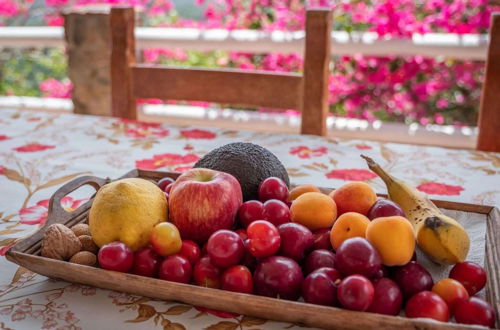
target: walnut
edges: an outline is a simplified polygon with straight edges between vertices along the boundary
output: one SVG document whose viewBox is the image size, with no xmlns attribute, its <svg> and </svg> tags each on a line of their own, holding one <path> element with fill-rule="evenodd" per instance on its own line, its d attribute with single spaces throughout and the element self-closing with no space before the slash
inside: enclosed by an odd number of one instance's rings
<svg viewBox="0 0 500 330">
<path fill-rule="evenodd" d="M 78 237 L 82 235 L 91 235 L 90 232 L 88 224 L 82 223 L 81 223 L 71 227 L 71 229 L 75 234 Z"/>
<path fill-rule="evenodd" d="M 74 233 L 74 232 L 67 227 L 61 224 L 53 224 L 48 227 L 44 234 L 42 242 L 41 255 L 50 258 L 60 260 L 66 260 L 73 256 L 76 253 L 80 251 L 81 247 L 80 241 Z"/>
<path fill-rule="evenodd" d="M 95 254 L 97 253 L 99 249 L 98 247 L 93 240 L 91 236 L 87 235 L 82 235 L 77 238 L 80 240 L 82 246 L 81 250 L 84 251 L 88 251 Z"/>
<path fill-rule="evenodd" d="M 69 262 L 83 265 L 92 266 L 96 265 L 97 261 L 97 259 L 96 255 L 88 251 L 81 251 L 73 255 L 69 261 Z"/>
</svg>

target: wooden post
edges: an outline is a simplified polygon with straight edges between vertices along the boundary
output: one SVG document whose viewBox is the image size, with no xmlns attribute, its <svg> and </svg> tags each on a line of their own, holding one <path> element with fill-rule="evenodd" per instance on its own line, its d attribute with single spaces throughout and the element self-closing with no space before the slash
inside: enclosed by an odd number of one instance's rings
<svg viewBox="0 0 500 330">
<path fill-rule="evenodd" d="M 130 119 L 136 119 L 137 115 L 135 98 L 133 94 L 133 84 L 131 65 L 135 64 L 135 51 L 134 22 L 135 18 L 134 9 L 130 7 L 115 7 L 111 9 L 110 22 L 112 46 L 111 57 L 111 72 L 112 116 Z"/>
<path fill-rule="evenodd" d="M 332 12 L 328 9 L 307 10 L 306 25 L 305 56 L 304 61 L 303 96 L 301 134 L 311 134 L 323 136 L 327 135 L 326 121 L 328 113 L 328 86 L 329 66 L 331 54 L 330 50 L 331 44 Z"/>
<path fill-rule="evenodd" d="M 99 115 L 111 116 L 110 60 L 111 52 L 110 45 L 109 22 L 109 17 L 108 13 L 81 10 L 78 12 L 69 12 L 64 15 L 64 22 L 65 40 L 68 59 L 68 74 L 73 86 L 72 99 L 74 106 L 74 113 L 80 114 Z"/>
<path fill-rule="evenodd" d="M 500 13 L 492 14 L 490 32 L 490 38 L 487 57 L 485 78 L 481 98 L 478 123 L 479 133 L 477 144 L 477 149 L 483 151 L 491 151 L 500 152 L 500 103 L 499 99 L 500 93 Z"/>
</svg>

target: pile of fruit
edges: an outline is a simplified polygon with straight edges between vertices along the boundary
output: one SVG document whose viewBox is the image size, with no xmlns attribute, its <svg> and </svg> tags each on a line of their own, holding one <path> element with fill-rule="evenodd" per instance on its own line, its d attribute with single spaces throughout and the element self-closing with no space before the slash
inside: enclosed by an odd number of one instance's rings
<svg viewBox="0 0 500 330">
<path fill-rule="evenodd" d="M 482 267 L 472 262 L 465 261 L 469 247 L 469 240 L 465 230 L 458 222 L 444 215 L 423 195 L 411 187 L 389 175 L 367 157 L 368 164 L 387 184 L 390 199 L 378 198 L 372 187 L 363 182 L 348 183 L 327 194 L 313 185 L 300 185 L 290 190 L 283 179 L 271 175 L 257 184 L 257 199 L 243 201 L 244 192 L 237 178 L 229 173 L 205 168 L 195 168 L 184 173 L 175 180 L 167 177 L 155 183 L 138 178 L 118 180 L 102 187 L 95 197 L 89 216 L 89 229 L 93 240 L 99 247 L 97 261 L 100 268 L 230 291 L 293 300 L 302 299 L 308 303 L 390 315 L 405 315 L 410 318 L 421 317 L 447 322 L 453 317 L 459 323 L 495 326 L 495 312 L 487 302 L 475 296 L 486 284 L 486 273 Z M 434 262 L 453 266 L 448 277 L 435 282 L 431 275 L 416 259 L 415 250 L 417 246 Z M 57 259 L 70 259 L 69 255 Z"/>
</svg>

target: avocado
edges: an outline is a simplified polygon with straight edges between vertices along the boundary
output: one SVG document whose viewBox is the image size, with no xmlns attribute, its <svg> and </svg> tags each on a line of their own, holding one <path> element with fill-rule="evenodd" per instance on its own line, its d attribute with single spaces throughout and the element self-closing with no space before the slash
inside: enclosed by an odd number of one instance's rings
<svg viewBox="0 0 500 330">
<path fill-rule="evenodd" d="M 258 188 L 261 182 L 269 177 L 277 177 L 283 180 L 289 188 L 290 185 L 288 173 L 283 165 L 275 155 L 261 146 L 251 143 L 236 142 L 225 145 L 211 151 L 198 161 L 194 166 L 196 168 L 205 168 L 225 172 L 234 176 L 240 183 L 242 190 L 244 201 L 258 199 Z"/>
</svg>

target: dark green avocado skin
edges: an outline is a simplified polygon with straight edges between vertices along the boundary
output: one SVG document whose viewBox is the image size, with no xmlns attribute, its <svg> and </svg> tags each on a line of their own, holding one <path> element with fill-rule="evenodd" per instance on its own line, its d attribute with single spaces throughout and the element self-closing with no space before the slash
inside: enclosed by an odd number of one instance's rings
<svg viewBox="0 0 500 330">
<path fill-rule="evenodd" d="M 268 150 L 258 145 L 250 143 L 237 142 L 225 145 L 211 151 L 198 161 L 194 166 L 196 168 L 205 168 L 225 172 L 234 176 L 240 183 L 242 190 L 244 201 L 251 200 L 258 200 L 258 188 L 260 183 L 265 179 L 269 177 L 277 177 L 283 180 L 289 188 L 290 183 L 288 174 L 284 166 L 276 156 Z"/>
</svg>

